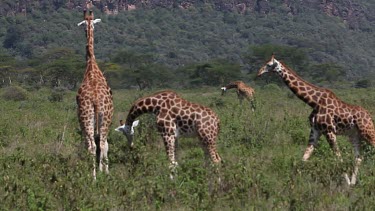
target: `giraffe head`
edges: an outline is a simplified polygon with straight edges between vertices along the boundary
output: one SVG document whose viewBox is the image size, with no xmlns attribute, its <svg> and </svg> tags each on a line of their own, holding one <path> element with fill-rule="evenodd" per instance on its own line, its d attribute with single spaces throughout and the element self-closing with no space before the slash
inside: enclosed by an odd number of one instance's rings
<svg viewBox="0 0 375 211">
<path fill-rule="evenodd" d="M 79 26 L 83 24 L 87 25 L 86 26 L 85 30 L 87 34 L 88 29 L 89 31 L 91 27 L 93 30 L 94 28 L 94 24 L 99 23 L 97 22 L 101 22 L 101 19 L 94 19 L 94 16 L 92 11 L 89 12 L 89 15 L 87 15 L 87 11 L 85 9 L 84 12 L 84 20 L 77 24 Z"/>
<path fill-rule="evenodd" d="M 278 61 L 274 58 L 274 54 L 273 53 L 271 59 L 267 62 L 266 63 L 263 67 L 259 70 L 257 75 L 258 77 L 265 73 L 270 72 L 280 72 L 281 70 L 281 66 L 279 61 Z"/>
<path fill-rule="evenodd" d="M 120 126 L 115 129 L 116 131 L 121 132 L 125 135 L 127 139 L 130 146 L 132 147 L 133 145 L 134 128 L 134 127 L 138 126 L 139 122 L 139 120 L 134 121 L 132 124 L 133 125 L 129 125 L 123 124 L 123 122 L 124 121 L 120 120 Z"/>
<path fill-rule="evenodd" d="M 224 86 L 225 87 L 221 87 L 222 92 L 221 95 L 224 95 L 227 90 L 228 89 Z"/>
</svg>

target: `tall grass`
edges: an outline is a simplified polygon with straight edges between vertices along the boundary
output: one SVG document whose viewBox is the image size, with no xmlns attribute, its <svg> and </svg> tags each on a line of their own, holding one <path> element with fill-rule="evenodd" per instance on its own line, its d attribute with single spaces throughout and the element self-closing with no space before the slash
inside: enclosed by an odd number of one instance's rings
<svg viewBox="0 0 375 211">
<path fill-rule="evenodd" d="M 218 168 L 206 165 L 204 153 L 197 139 L 180 138 L 177 159 L 179 164 L 177 177 L 173 180 L 169 179 L 168 161 L 162 141 L 155 129 L 154 118 L 150 115 L 143 115 L 136 132 L 134 149 L 129 149 L 123 135 L 114 131 L 120 119 L 124 119 L 131 104 L 137 98 L 152 92 L 148 91 L 143 93 L 133 90 L 114 90 L 115 113 L 109 139 L 110 175 L 100 174 L 95 182 L 91 179 L 90 168 L 91 160 L 82 142 L 76 112 L 75 93 L 68 93 L 61 102 L 51 102 L 49 98 L 53 92 L 46 90 L 30 93 L 27 101 L 7 101 L 0 99 L 1 118 L 0 125 L 0 206 L 2 210 L 80 210 L 85 209 L 102 210 L 106 209 L 123 210 L 248 210 L 255 209 L 328 210 L 367 209 L 375 206 L 375 173 L 373 169 L 375 157 L 374 148 L 364 145 L 363 152 L 365 159 L 360 169 L 359 184 L 353 187 L 347 187 L 342 174 L 352 170 L 353 158 L 352 147 L 344 136 L 339 138 L 339 146 L 342 152 L 344 161 L 340 163 L 323 138 L 308 162 L 300 161 L 309 135 L 309 126 L 307 118 L 312 110 L 297 98 L 289 95 L 290 90 L 270 88 L 257 89 L 257 110 L 253 113 L 246 101 L 241 107 L 233 91 L 221 98 L 219 89 L 177 90 L 181 96 L 191 101 L 209 106 L 215 110 L 221 119 L 221 128 L 218 144 L 218 151 L 224 162 Z M 346 102 L 361 105 L 375 115 L 375 91 L 367 89 L 353 89 L 351 90 L 333 90 Z"/>
</svg>

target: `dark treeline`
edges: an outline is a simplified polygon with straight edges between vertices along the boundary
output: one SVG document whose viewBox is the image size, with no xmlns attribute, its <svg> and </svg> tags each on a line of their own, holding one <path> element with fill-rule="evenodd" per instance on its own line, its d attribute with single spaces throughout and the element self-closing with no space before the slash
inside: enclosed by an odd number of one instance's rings
<svg viewBox="0 0 375 211">
<path fill-rule="evenodd" d="M 279 3 L 271 3 L 270 13 L 243 13 L 218 11 L 206 4 L 184 10 L 177 8 L 168 9 L 157 7 L 153 9 L 141 9 L 121 12 L 117 15 L 107 15 L 94 8 L 95 16 L 102 19 L 102 23 L 98 24 L 95 29 L 95 50 L 96 56 L 112 88 L 136 88 L 143 89 L 160 87 L 161 88 L 209 86 L 218 86 L 231 80 L 241 79 L 247 81 L 253 80 L 255 73 L 260 66 L 273 52 L 301 75 L 318 84 L 327 85 L 367 87 L 372 85 L 375 50 L 374 21 L 362 21 L 354 29 L 345 20 L 335 17 L 331 17 L 319 10 L 300 4 L 298 14 L 292 14 Z M 82 78 L 85 65 L 84 60 L 85 40 L 83 28 L 76 26 L 82 20 L 82 13 L 77 9 L 70 10 L 62 5 L 57 9 L 47 4 L 50 8 L 27 10 L 26 17 L 23 13 L 0 17 L 0 85 L 19 84 L 32 88 L 45 86 L 75 89 Z M 278 79 L 264 77 L 259 84 L 274 82 L 281 83 Z M 373 3 L 360 3 L 369 11 L 375 7 Z M 365 14 L 371 18 L 373 14 Z"/>
</svg>

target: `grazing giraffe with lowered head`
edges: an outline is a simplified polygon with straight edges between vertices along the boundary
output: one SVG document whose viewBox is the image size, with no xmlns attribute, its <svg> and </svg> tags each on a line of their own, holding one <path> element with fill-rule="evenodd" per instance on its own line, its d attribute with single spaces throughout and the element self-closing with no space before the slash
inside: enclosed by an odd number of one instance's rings
<svg viewBox="0 0 375 211">
<path fill-rule="evenodd" d="M 241 105 L 243 100 L 246 99 L 250 102 L 251 108 L 254 113 L 255 109 L 255 98 L 254 93 L 255 95 L 255 90 L 241 81 L 234 81 L 221 88 L 222 92 L 222 94 L 223 96 L 228 89 L 236 89 L 236 92 Z"/>
<path fill-rule="evenodd" d="M 375 147 L 375 129 L 370 113 L 360 106 L 350 105 L 342 101 L 330 90 L 316 86 L 304 80 L 291 69 L 281 62 L 275 59 L 273 54 L 271 58 L 259 71 L 258 76 L 268 72 L 275 72 L 281 77 L 289 88 L 303 101 L 313 108 L 313 110 L 309 117 L 311 129 L 308 145 L 303 156 L 303 161 L 308 160 L 317 144 L 319 137 L 323 134 L 326 138 L 330 146 L 338 157 L 342 161 L 336 140 L 336 135 L 347 135 L 354 148 L 355 163 L 351 180 L 346 173 L 344 175 L 347 183 L 350 185 L 356 184 L 357 175 L 362 159 L 360 155 L 360 146 L 362 139 Z"/>
<path fill-rule="evenodd" d="M 101 21 L 98 19 L 94 19 L 92 10 L 88 16 L 85 10 L 84 13 L 84 19 L 86 19 L 77 25 L 86 24 L 86 29 L 85 27 L 87 41 L 86 50 L 86 69 L 83 80 L 76 97 L 78 108 L 78 117 L 83 136 L 90 155 L 91 153 L 94 157 L 93 175 L 96 180 L 96 169 L 95 154 L 98 163 L 100 171 L 104 170 L 107 174 L 109 172 L 108 165 L 108 159 L 107 155 L 108 151 L 108 145 L 107 138 L 109 127 L 111 123 L 113 114 L 113 101 L 111 89 L 107 84 L 106 80 L 96 62 L 94 51 L 94 24 Z M 99 147 L 97 151 L 97 143 Z"/>
<path fill-rule="evenodd" d="M 127 137 L 128 143 L 132 146 L 134 130 L 133 128 L 138 124 L 138 120 L 135 122 L 136 118 L 145 113 L 152 113 L 156 115 L 157 128 L 163 138 L 170 164 L 170 168 L 172 172 L 170 176 L 173 180 L 173 174 L 177 165 L 175 151 L 176 153 L 177 138 L 180 136 L 186 136 L 191 137 L 198 136 L 203 145 L 206 156 L 210 156 L 212 163 L 218 163 L 222 160 L 216 150 L 216 142 L 220 128 L 219 127 L 220 121 L 217 115 L 211 109 L 188 101 L 182 98 L 172 91 L 161 91 L 150 96 L 138 99 L 131 108 L 124 124 L 120 120 L 120 126 L 115 130 L 123 133 Z"/>
</svg>

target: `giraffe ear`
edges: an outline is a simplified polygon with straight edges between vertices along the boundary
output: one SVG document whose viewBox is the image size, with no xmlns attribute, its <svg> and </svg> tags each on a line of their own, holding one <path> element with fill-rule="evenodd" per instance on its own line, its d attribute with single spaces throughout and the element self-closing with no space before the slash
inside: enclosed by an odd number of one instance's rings
<svg viewBox="0 0 375 211">
<path fill-rule="evenodd" d="M 125 130 L 125 125 L 122 125 L 118 127 L 114 130 L 120 132 L 124 132 Z"/>
<path fill-rule="evenodd" d="M 93 20 L 93 23 L 95 24 L 101 22 L 101 19 L 97 19 Z"/>
<path fill-rule="evenodd" d="M 139 120 L 137 120 L 133 122 L 132 127 L 133 128 L 137 126 L 138 126 L 139 122 Z"/>
<path fill-rule="evenodd" d="M 79 26 L 86 23 L 86 20 L 82 21 L 81 22 L 76 25 Z"/>
</svg>

